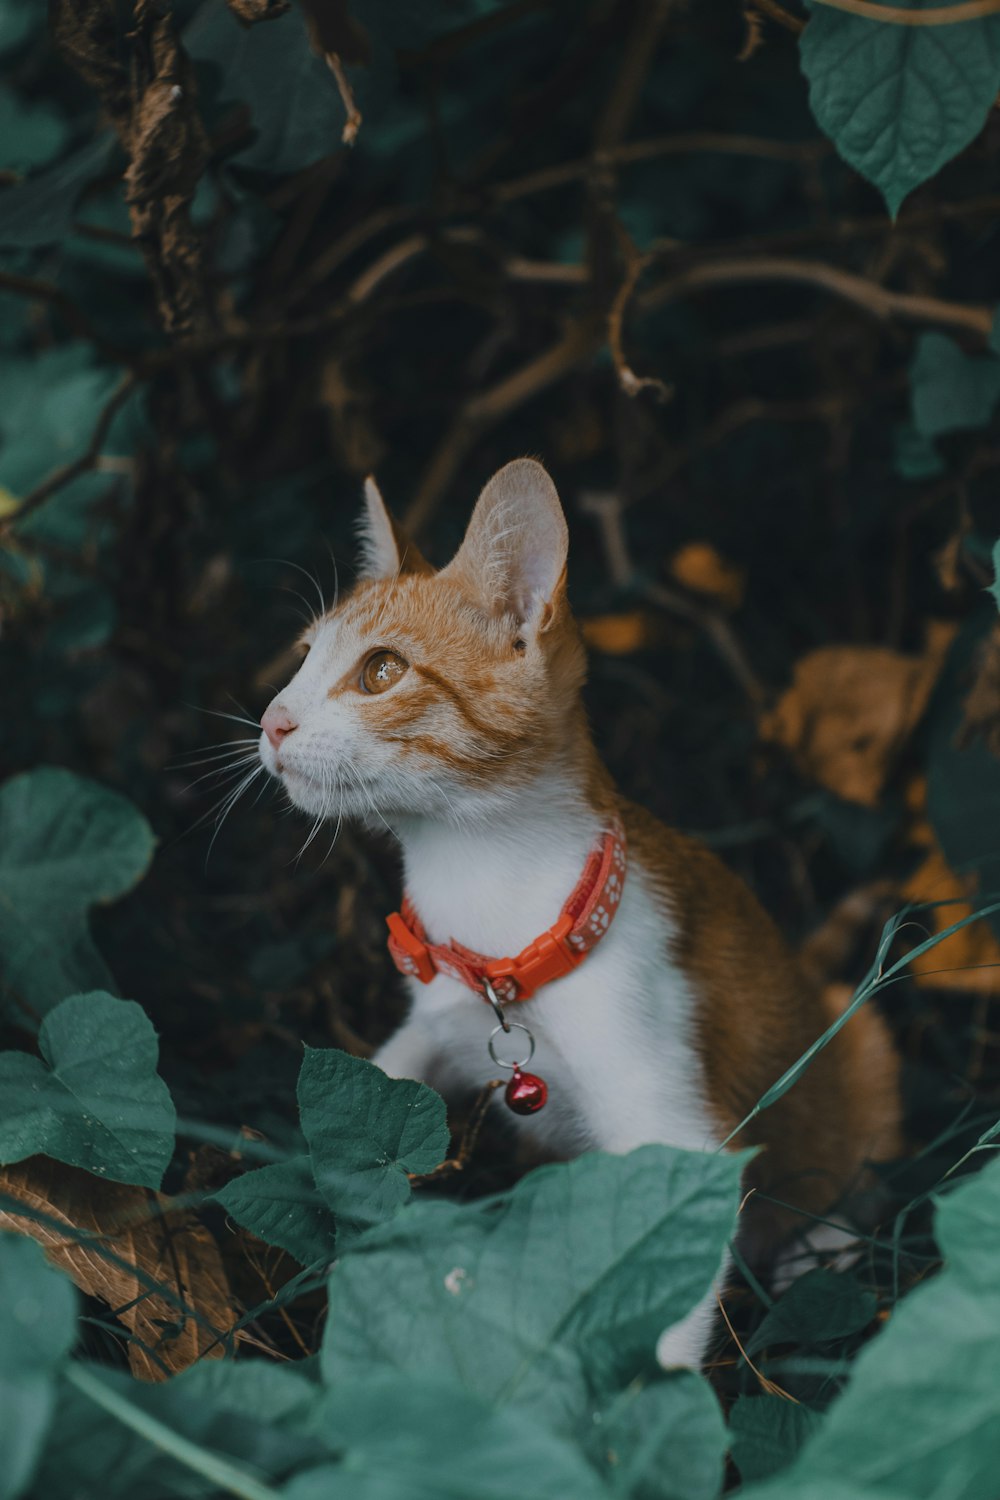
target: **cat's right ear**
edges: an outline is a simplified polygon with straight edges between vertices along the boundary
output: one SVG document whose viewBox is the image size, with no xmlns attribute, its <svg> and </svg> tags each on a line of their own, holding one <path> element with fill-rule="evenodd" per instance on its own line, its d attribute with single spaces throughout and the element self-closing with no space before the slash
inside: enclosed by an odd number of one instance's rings
<svg viewBox="0 0 1000 1500">
<path fill-rule="evenodd" d="M 371 580 L 391 578 L 403 573 L 431 574 L 434 570 L 411 541 L 405 535 L 391 516 L 373 477 L 369 475 L 364 484 L 364 505 L 358 524 L 360 547 L 360 577 Z"/>
</svg>

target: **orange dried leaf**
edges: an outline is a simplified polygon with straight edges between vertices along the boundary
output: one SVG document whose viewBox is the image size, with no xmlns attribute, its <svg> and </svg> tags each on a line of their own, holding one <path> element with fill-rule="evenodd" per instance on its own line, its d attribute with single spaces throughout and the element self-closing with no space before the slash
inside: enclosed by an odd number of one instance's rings
<svg viewBox="0 0 1000 1500">
<path fill-rule="evenodd" d="M 102 1299 L 133 1337 L 128 1346 L 131 1371 L 138 1378 L 156 1381 L 183 1370 L 201 1357 L 220 1358 L 225 1351 L 219 1339 L 238 1319 L 219 1251 L 207 1229 L 187 1210 L 170 1209 L 170 1199 L 139 1188 L 99 1179 L 84 1171 L 39 1155 L 0 1171 L 0 1192 L 72 1230 L 101 1237 L 99 1243 L 82 1243 L 50 1224 L 19 1215 L 14 1209 L 0 1205 L 0 1228 L 29 1235 L 41 1244 L 50 1263 L 65 1271 L 83 1292 Z M 147 1286 L 136 1270 L 182 1300 L 189 1312 Z M 122 1266 L 101 1251 L 104 1247 L 130 1266 Z"/>
<path fill-rule="evenodd" d="M 710 596 L 726 608 L 735 609 L 742 603 L 745 590 L 745 572 L 725 559 L 708 543 L 692 542 L 681 548 L 670 560 L 670 571 L 675 579 L 689 589 Z"/>
<path fill-rule="evenodd" d="M 909 967 L 917 983 L 927 987 L 997 994 L 1000 982 L 1000 964 L 1000 946 L 987 920 L 980 920 L 950 936 L 913 961 Z M 914 902 L 954 901 L 959 904 L 934 907 L 920 913 L 917 919 L 932 933 L 939 933 L 971 914 L 975 907 L 969 902 L 975 895 L 974 882 L 963 879 L 951 869 L 939 847 L 935 847 L 910 878 L 902 892 L 904 899 Z"/>
<path fill-rule="evenodd" d="M 651 643 L 654 638 L 654 625 L 649 615 L 641 610 L 623 613 L 597 616 L 580 621 L 581 631 L 588 646 L 609 655 L 625 655 L 634 652 Z"/>
<path fill-rule="evenodd" d="M 922 656 L 909 656 L 881 647 L 825 647 L 809 653 L 796 664 L 791 685 L 772 712 L 761 719 L 760 738 L 789 750 L 801 771 L 847 800 L 874 807 L 899 754 L 923 714 L 954 628 L 937 626 L 928 633 L 928 646 Z"/>
</svg>

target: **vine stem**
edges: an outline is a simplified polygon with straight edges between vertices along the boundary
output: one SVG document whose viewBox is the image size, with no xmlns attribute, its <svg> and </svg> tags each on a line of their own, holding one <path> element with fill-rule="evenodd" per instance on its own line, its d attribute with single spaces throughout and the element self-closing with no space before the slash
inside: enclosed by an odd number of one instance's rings
<svg viewBox="0 0 1000 1500">
<path fill-rule="evenodd" d="M 962 0 L 956 4 L 917 10 L 886 5 L 873 0 L 817 0 L 822 5 L 881 23 L 910 26 L 938 26 L 958 24 L 997 14 L 1000 10 L 1000 0 Z"/>
<path fill-rule="evenodd" d="M 146 1441 L 189 1469 L 201 1475 L 215 1485 L 242 1500 L 280 1500 L 280 1492 L 255 1479 L 244 1470 L 221 1456 L 185 1438 L 114 1390 L 83 1364 L 72 1363 L 64 1370 L 65 1378 L 90 1400 Z"/>
</svg>

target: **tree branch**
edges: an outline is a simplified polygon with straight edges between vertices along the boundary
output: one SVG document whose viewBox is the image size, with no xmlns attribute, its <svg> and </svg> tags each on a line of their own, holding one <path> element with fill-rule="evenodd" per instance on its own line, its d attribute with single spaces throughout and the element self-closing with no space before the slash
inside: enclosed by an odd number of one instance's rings
<svg viewBox="0 0 1000 1500">
<path fill-rule="evenodd" d="M 775 257 L 771 258 L 708 261 L 674 274 L 639 298 L 639 305 L 646 312 L 663 306 L 688 291 L 702 287 L 767 282 L 792 282 L 816 287 L 848 301 L 881 319 L 896 317 L 912 321 L 937 323 L 968 330 L 986 339 L 991 331 L 994 313 L 992 308 L 984 305 L 956 303 L 917 294 L 891 291 L 861 276 L 825 263 Z"/>
</svg>

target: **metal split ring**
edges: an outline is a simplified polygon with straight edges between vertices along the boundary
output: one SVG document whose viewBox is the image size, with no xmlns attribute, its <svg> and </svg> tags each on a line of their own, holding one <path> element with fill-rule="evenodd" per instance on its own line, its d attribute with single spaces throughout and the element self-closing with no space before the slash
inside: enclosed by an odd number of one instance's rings
<svg viewBox="0 0 1000 1500">
<path fill-rule="evenodd" d="M 513 1071 L 517 1070 L 527 1065 L 533 1058 L 536 1048 L 535 1039 L 529 1028 L 516 1022 L 499 1025 L 491 1032 L 488 1043 L 488 1048 L 491 1059 L 499 1067 Z M 497 1056 L 494 1045 L 494 1040 L 499 1033 L 517 1030 L 523 1032 L 528 1039 L 529 1047 L 527 1057 L 515 1062 L 503 1060 Z"/>
<path fill-rule="evenodd" d="M 500 1000 L 490 980 L 485 975 L 481 978 L 484 996 L 491 1005 L 497 1017 L 501 1029 L 507 1034 L 511 1029 L 511 1024 L 507 1020 Z"/>
</svg>

